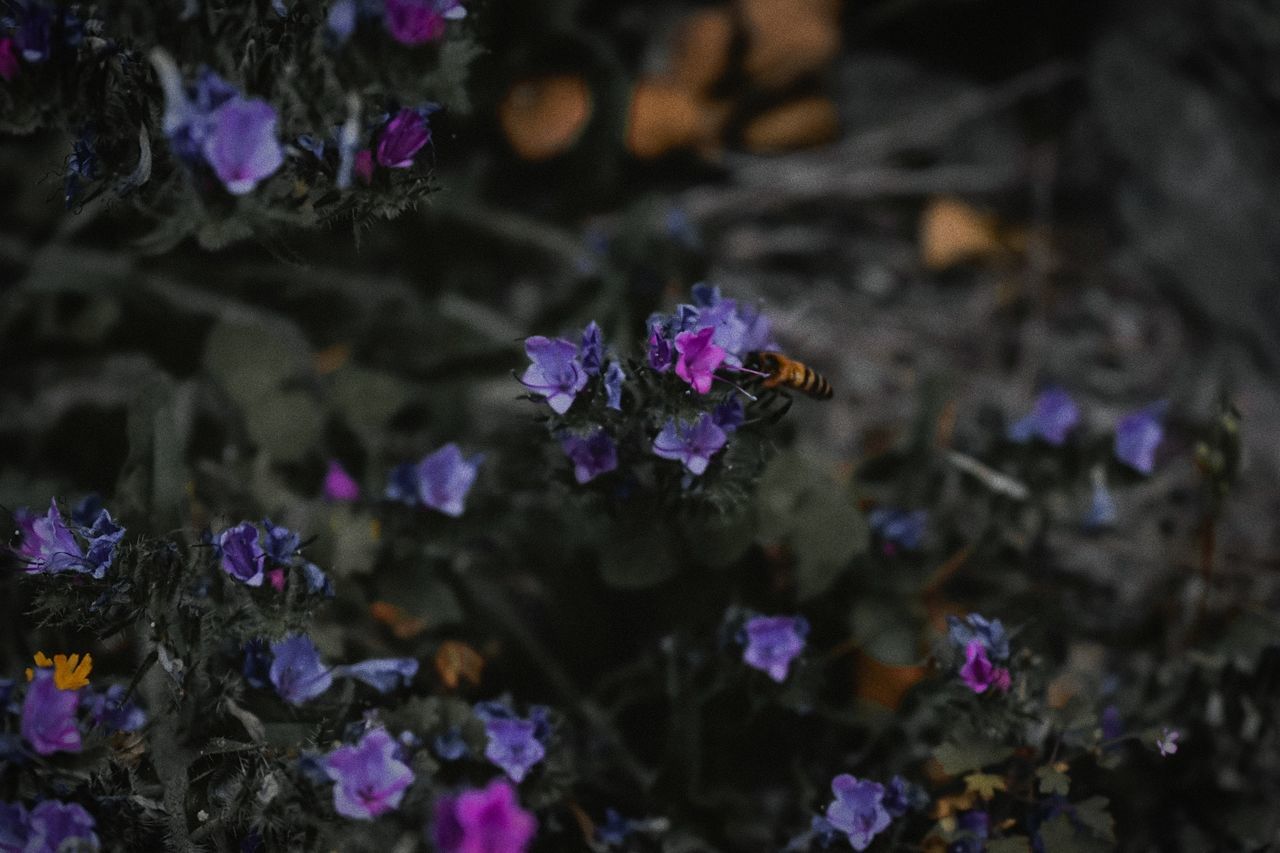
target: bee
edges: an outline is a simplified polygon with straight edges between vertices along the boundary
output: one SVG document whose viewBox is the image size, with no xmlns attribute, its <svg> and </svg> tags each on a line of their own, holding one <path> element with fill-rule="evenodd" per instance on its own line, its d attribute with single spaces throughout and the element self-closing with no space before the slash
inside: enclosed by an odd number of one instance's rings
<svg viewBox="0 0 1280 853">
<path fill-rule="evenodd" d="M 772 389 L 782 387 L 795 390 L 815 399 L 830 399 L 833 395 L 832 386 L 826 378 L 803 363 L 776 352 L 766 351 L 750 352 L 747 361 L 748 366 L 765 374 L 762 384 L 765 389 Z"/>
</svg>

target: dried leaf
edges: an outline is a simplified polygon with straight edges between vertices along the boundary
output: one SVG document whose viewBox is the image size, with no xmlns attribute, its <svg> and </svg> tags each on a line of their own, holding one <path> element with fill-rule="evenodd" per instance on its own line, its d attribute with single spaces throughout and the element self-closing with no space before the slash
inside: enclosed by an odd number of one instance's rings
<svg viewBox="0 0 1280 853">
<path fill-rule="evenodd" d="M 787 102 L 753 118 L 743 130 L 743 144 L 750 151 L 761 153 L 773 153 L 827 143 L 839 137 L 839 119 L 835 105 L 830 98 L 823 96 L 812 96 Z"/>
<path fill-rule="evenodd" d="M 455 640 L 446 640 L 440 646 L 434 659 L 437 671 L 445 685 L 450 689 L 456 689 L 463 678 L 476 686 L 480 683 L 485 660 L 482 655 L 466 643 Z"/>
<path fill-rule="evenodd" d="M 521 158 L 531 161 L 546 160 L 563 153 L 573 146 L 590 120 L 593 110 L 592 94 L 585 80 L 574 75 L 557 75 L 529 79 L 518 82 L 510 89 L 498 108 L 499 121 L 510 145 Z"/>
<path fill-rule="evenodd" d="M 932 200 L 926 208 L 921 219 L 919 243 L 922 264 L 930 271 L 943 271 L 961 264 L 992 259 L 1005 251 L 1000 238 L 1000 227 L 997 219 L 954 197 L 940 197 Z"/>
<path fill-rule="evenodd" d="M 979 773 L 973 773 L 964 778 L 966 789 L 976 794 L 986 801 L 992 799 L 997 791 L 1003 791 L 1008 788 L 1003 777 L 991 774 Z"/>
</svg>

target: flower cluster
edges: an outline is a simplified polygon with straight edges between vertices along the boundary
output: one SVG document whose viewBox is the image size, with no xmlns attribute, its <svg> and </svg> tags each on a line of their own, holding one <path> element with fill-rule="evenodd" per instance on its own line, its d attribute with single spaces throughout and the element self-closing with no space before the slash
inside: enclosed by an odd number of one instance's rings
<svg viewBox="0 0 1280 853">
<path fill-rule="evenodd" d="M 51 799 L 42 801 L 29 811 L 20 803 L 0 802 L 0 850 L 28 853 L 56 853 L 61 850 L 95 851 L 100 849 L 100 842 L 96 832 L 96 823 L 92 815 L 78 803 L 69 803 Z"/>
<path fill-rule="evenodd" d="M 459 0 L 385 0 L 381 2 L 366 0 L 334 0 L 329 9 L 326 25 L 335 43 L 341 45 L 354 35 L 361 20 L 381 19 L 386 32 L 398 43 L 408 46 L 415 46 L 439 40 L 444 34 L 447 22 L 465 19 L 466 11 Z"/>
<path fill-rule="evenodd" d="M 334 591 L 326 572 L 301 556 L 302 536 L 287 528 L 272 524 L 271 520 L 264 520 L 261 527 L 247 521 L 222 531 L 215 537 L 215 548 L 222 570 L 231 578 L 249 587 L 262 587 L 265 581 L 277 592 L 283 592 L 290 569 L 297 569 L 309 593 L 332 597 Z"/>
<path fill-rule="evenodd" d="M 23 741 L 38 755 L 46 756 L 61 752 L 78 754 L 83 748 L 82 716 L 105 734 L 136 731 L 146 724 L 146 714 L 135 704 L 127 699 L 125 688 L 115 684 L 103 692 L 95 692 L 88 683 L 93 667 L 92 655 L 57 654 L 50 658 L 42 652 L 36 652 L 33 665 L 24 672 L 28 685 L 20 709 L 19 732 Z M 14 688 L 13 681 L 2 681 L 0 685 L 0 711 L 5 707 Z"/>
<path fill-rule="evenodd" d="M 997 664 L 1007 662 L 1010 656 L 1009 640 L 1000 619 L 988 620 L 976 613 L 972 613 L 961 619 L 954 616 L 948 616 L 948 638 L 951 644 L 964 655 L 964 661 L 959 670 L 959 674 L 966 686 L 977 695 L 992 690 L 1006 693 L 1011 687 L 1011 676 L 1008 669 Z"/>
<path fill-rule="evenodd" d="M 115 557 L 117 547 L 126 529 L 115 523 L 107 510 L 97 505 L 95 501 L 88 499 L 73 510 L 70 527 L 65 521 L 55 501 L 51 501 L 49 509 L 44 516 L 35 515 L 23 508 L 14 513 L 21 541 L 14 550 L 28 574 L 53 574 L 71 572 L 87 574 L 96 579 L 104 579 Z"/>
<path fill-rule="evenodd" d="M 325 760 L 325 771 L 334 782 L 333 795 L 334 807 L 338 814 L 357 820 L 370 820 L 399 806 L 406 790 L 413 782 L 415 777 L 413 771 L 397 757 L 399 745 L 384 728 L 375 728 L 368 731 L 356 745 L 340 747 L 329 754 Z"/>
</svg>

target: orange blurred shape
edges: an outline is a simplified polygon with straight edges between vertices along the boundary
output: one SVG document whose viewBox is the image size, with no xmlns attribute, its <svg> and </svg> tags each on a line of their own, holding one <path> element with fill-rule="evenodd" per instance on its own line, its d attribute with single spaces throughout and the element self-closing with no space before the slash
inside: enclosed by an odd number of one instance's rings
<svg viewBox="0 0 1280 853">
<path fill-rule="evenodd" d="M 977 798 L 973 791 L 967 790 L 962 793 L 943 796 L 936 799 L 930 809 L 929 816 L 937 819 L 942 819 L 973 808 Z"/>
<path fill-rule="evenodd" d="M 896 710 L 900 705 L 907 692 L 927 675 L 927 667 L 919 665 L 888 665 L 861 651 L 857 651 L 856 658 L 857 695 L 862 699 L 877 703 L 891 710 Z"/>
<path fill-rule="evenodd" d="M 415 637 L 427 629 L 427 623 L 423 619 L 412 616 L 401 607 L 384 601 L 376 601 L 369 605 L 370 615 L 377 621 L 387 626 L 396 638 L 406 640 Z"/>
<path fill-rule="evenodd" d="M 586 81 L 580 77 L 566 74 L 530 78 L 514 84 L 498 107 L 499 122 L 509 143 L 518 156 L 528 161 L 542 161 L 563 153 L 573 146 L 590 119 L 593 109 L 592 95 Z"/>
<path fill-rule="evenodd" d="M 474 685 L 479 685 L 485 661 L 482 655 L 466 643 L 454 640 L 446 640 L 440 646 L 434 659 L 437 671 L 445 685 L 450 689 L 456 689 L 464 678 Z"/>
<path fill-rule="evenodd" d="M 674 84 L 692 93 L 705 94 L 724 76 L 728 66 L 735 28 L 733 16 L 727 6 L 705 8 L 691 13 L 682 20 L 675 35 L 669 77 Z"/>
<path fill-rule="evenodd" d="M 688 91 L 669 83 L 648 80 L 637 83 L 633 90 L 627 129 L 626 146 L 633 155 L 641 159 L 653 159 L 676 150 L 696 148 L 705 149 L 714 146 L 727 113 L 722 108 L 700 100 Z"/>
<path fill-rule="evenodd" d="M 351 356 L 351 347 L 345 343 L 338 343 L 317 352 L 313 356 L 313 364 L 315 372 L 319 375 L 325 375 L 335 372 L 345 365 Z"/>
<path fill-rule="evenodd" d="M 993 258 L 1005 251 L 1000 235 L 1000 227 L 997 218 L 953 197 L 939 197 L 930 201 L 921 218 L 919 242 L 922 262 L 927 270 L 942 271 L 961 264 Z"/>
<path fill-rule="evenodd" d="M 811 96 L 787 102 L 753 118 L 743 130 L 743 141 L 745 149 L 758 153 L 772 153 L 822 144 L 833 140 L 839 135 L 839 121 L 835 105 L 829 98 L 822 96 Z"/>
<path fill-rule="evenodd" d="M 826 0 L 738 0 L 748 44 L 743 63 L 744 70 L 757 84 L 768 89 L 780 89 L 826 68 L 839 52 L 841 41 L 839 22 L 839 3 Z"/>
</svg>

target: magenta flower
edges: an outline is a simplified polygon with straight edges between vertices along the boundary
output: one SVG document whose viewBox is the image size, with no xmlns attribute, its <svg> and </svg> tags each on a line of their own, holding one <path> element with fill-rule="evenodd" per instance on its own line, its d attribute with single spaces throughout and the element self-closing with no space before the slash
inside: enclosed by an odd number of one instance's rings
<svg viewBox="0 0 1280 853">
<path fill-rule="evenodd" d="M 221 566 L 224 572 L 248 586 L 257 587 L 263 584 L 266 553 L 258 543 L 260 530 L 251 522 L 243 522 L 235 527 L 227 529 L 220 534 L 218 543 L 221 554 Z"/>
<path fill-rule="evenodd" d="M 337 460 L 330 460 L 323 487 L 324 494 L 327 499 L 337 502 L 351 502 L 359 499 L 361 492 L 359 485 Z"/>
<path fill-rule="evenodd" d="M 20 728 L 22 737 L 29 743 L 37 754 L 48 755 L 58 752 L 79 753 L 82 747 L 81 736 L 76 721 L 79 699 L 77 690 L 60 690 L 55 683 L 54 670 L 46 667 L 36 667 L 23 704 Z"/>
<path fill-rule="evenodd" d="M 1012 684 L 1009 671 L 1002 667 L 997 667 L 991 663 L 986 648 L 981 640 L 975 639 L 968 643 L 965 650 L 966 660 L 960 671 L 961 677 L 967 686 L 977 695 L 993 688 L 1001 692 L 1007 692 Z"/>
<path fill-rule="evenodd" d="M 375 170 L 375 161 L 373 152 L 369 149 L 363 149 L 355 153 L 353 168 L 353 172 L 360 181 L 367 186 L 372 183 Z"/>
<path fill-rule="evenodd" d="M 537 736 L 538 726 L 536 721 L 516 718 L 494 718 L 486 721 L 486 732 L 489 738 L 485 753 L 486 758 L 505 771 L 514 782 L 520 783 L 532 768 L 545 757 L 545 748 Z"/>
<path fill-rule="evenodd" d="M 13 47 L 13 40 L 9 38 L 0 39 L 0 77 L 7 82 L 12 81 L 17 75 L 20 69 L 17 56 Z"/>
<path fill-rule="evenodd" d="M 388 168 L 409 168 L 413 165 L 414 157 L 431 139 L 431 134 L 427 119 L 414 110 L 406 108 L 400 110 L 388 123 L 382 132 L 377 147 L 376 158 L 379 165 Z"/>
<path fill-rule="evenodd" d="M 357 820 L 370 820 L 398 807 L 406 790 L 416 778 L 411 769 L 396 757 L 399 745 L 383 728 L 376 728 L 366 732 L 357 745 L 338 748 L 326 757 L 326 773 L 334 782 L 334 808 L 340 815 Z"/>
<path fill-rule="evenodd" d="M 1155 466 L 1155 454 L 1163 439 L 1163 417 L 1168 404 L 1161 401 L 1124 416 L 1116 426 L 1114 449 L 1115 456 L 1122 462 L 1144 474 L 1151 474 Z"/>
<path fill-rule="evenodd" d="M 585 484 L 601 474 L 616 470 L 618 462 L 616 445 L 604 429 L 597 427 L 594 431 L 585 436 L 571 434 L 561 439 L 561 447 L 574 465 L 575 480 L 580 484 Z"/>
<path fill-rule="evenodd" d="M 888 827 L 891 822 L 891 816 L 883 805 L 884 789 L 881 784 L 858 779 L 848 774 L 841 774 L 832 781 L 832 789 L 836 799 L 827 807 L 826 820 L 831 826 L 847 835 L 850 845 L 857 851 L 865 850 L 871 843 L 874 837 Z"/>
<path fill-rule="evenodd" d="M 465 460 L 457 444 L 450 442 L 420 461 L 415 469 L 419 497 L 424 505 L 452 517 L 461 517 L 465 508 L 465 499 L 475 481 L 482 456 L 477 455 Z"/>
<path fill-rule="evenodd" d="M 532 815 L 520 807 L 513 786 L 503 779 L 494 779 L 486 788 L 466 791 L 455 797 L 441 797 L 435 805 L 434 839 L 436 848 L 441 853 L 524 853 L 536 833 L 537 823 Z"/>
<path fill-rule="evenodd" d="M 543 396 L 554 412 L 561 415 L 567 412 L 579 392 L 585 387 L 588 377 L 578 357 L 578 347 L 570 341 L 539 336 L 532 336 L 525 341 L 525 351 L 532 363 L 525 371 L 519 381 L 528 389 Z"/>
<path fill-rule="evenodd" d="M 203 145 L 203 155 L 228 191 L 236 196 L 250 193 L 259 182 L 273 174 L 284 162 L 283 150 L 277 138 L 277 113 L 271 105 L 261 100 L 247 100 L 238 96 L 224 103 L 212 116 L 212 128 Z"/>
<path fill-rule="evenodd" d="M 271 649 L 273 657 L 269 672 L 269 677 L 278 694 L 291 705 L 299 706 L 318 697 L 329 689 L 333 681 L 333 670 L 324 664 L 314 643 L 304 634 L 296 634 L 272 644 Z"/>
<path fill-rule="evenodd" d="M 653 442 L 653 453 L 661 458 L 680 461 L 691 474 L 698 476 L 705 472 L 712 457 L 723 448 L 727 440 L 727 435 L 714 421 L 709 413 L 703 412 L 697 421 L 691 424 L 669 420 Z"/>
<path fill-rule="evenodd" d="M 715 370 L 724 362 L 726 351 L 712 342 L 712 338 L 715 332 L 715 328 L 705 328 L 696 332 L 682 332 L 675 337 L 675 349 L 679 355 L 676 364 L 676 374 L 693 386 L 698 393 L 705 394 L 709 392 Z"/>
<path fill-rule="evenodd" d="M 1036 398 L 1032 412 L 1009 427 L 1008 434 L 1011 441 L 1024 442 L 1036 437 L 1055 447 L 1064 444 L 1070 431 L 1077 426 L 1080 420 L 1079 408 L 1069 394 L 1059 387 L 1051 387 L 1046 389 Z"/>
<path fill-rule="evenodd" d="M 439 39 L 444 33 L 446 21 L 464 18 L 466 13 L 459 0 L 386 0 L 384 22 L 388 31 L 397 42 L 405 45 L 414 46 Z"/>
<path fill-rule="evenodd" d="M 803 652 L 809 624 L 801 617 L 780 616 L 776 617 L 756 616 L 747 621 L 744 630 L 746 641 L 743 659 L 748 666 L 766 673 L 777 683 L 785 681 L 792 661 Z"/>
</svg>

